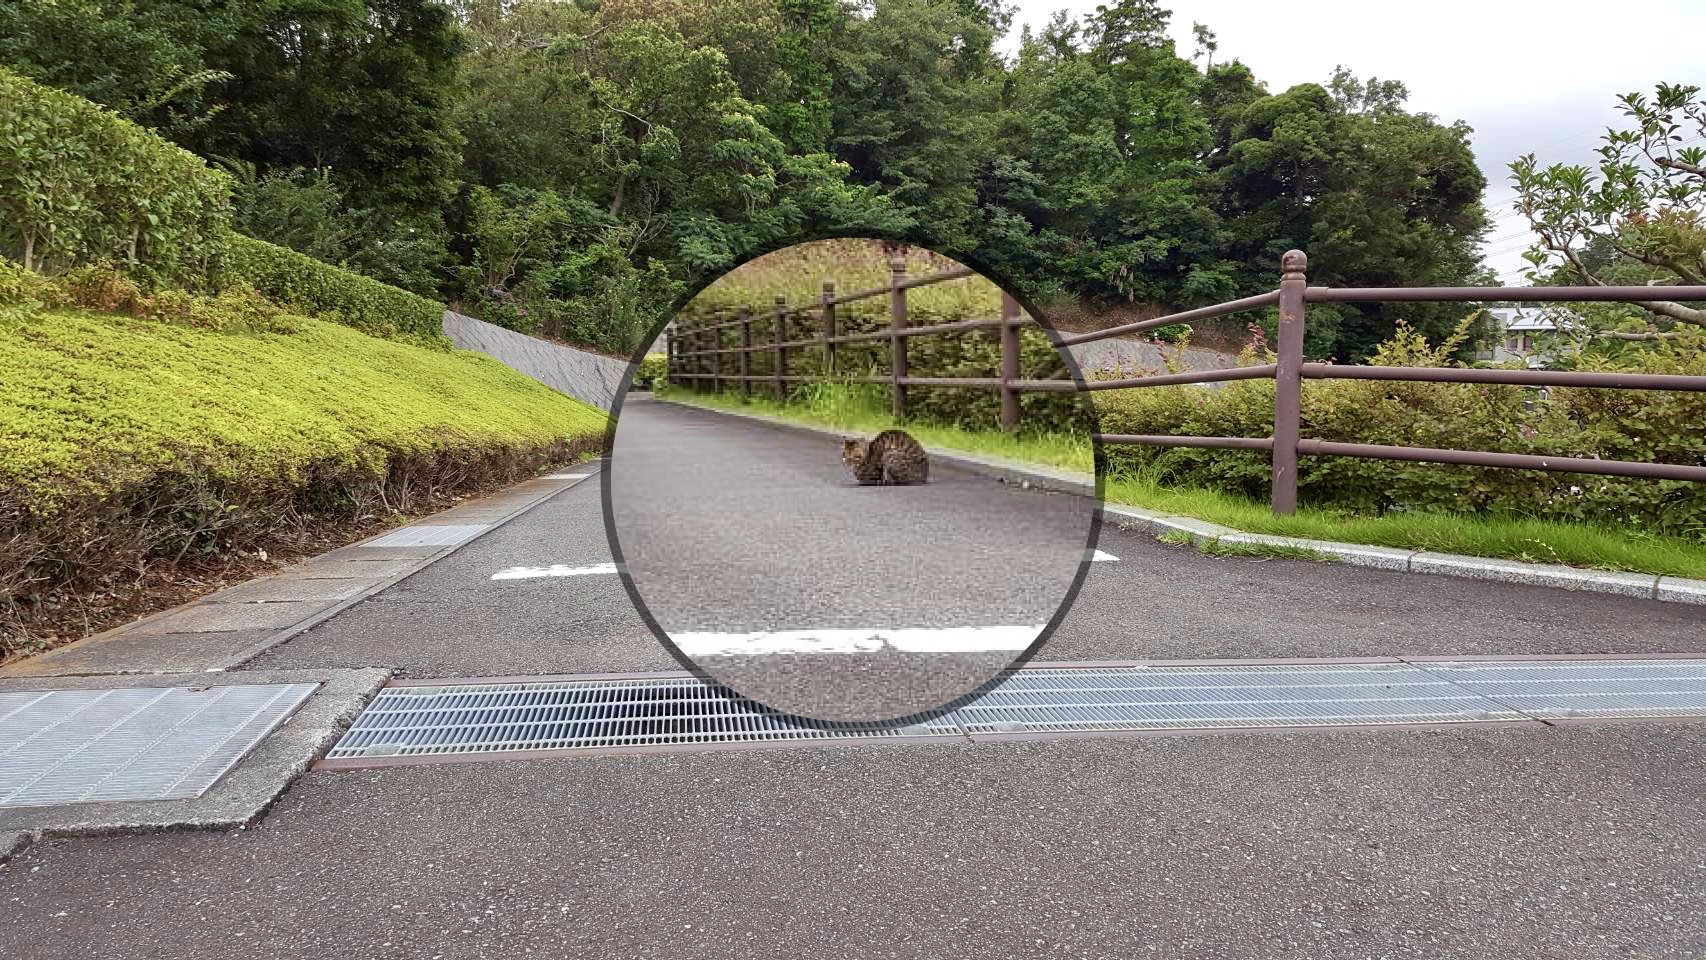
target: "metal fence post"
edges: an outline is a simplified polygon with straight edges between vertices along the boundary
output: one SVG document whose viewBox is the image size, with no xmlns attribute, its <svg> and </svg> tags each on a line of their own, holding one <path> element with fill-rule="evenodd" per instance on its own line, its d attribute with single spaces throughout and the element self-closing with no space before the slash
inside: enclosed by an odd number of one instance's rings
<svg viewBox="0 0 1706 960">
<path fill-rule="evenodd" d="M 1021 416 L 1019 393 L 1011 384 L 1019 378 L 1020 366 L 1018 324 L 1019 310 L 1017 302 L 1009 295 L 1003 293 L 1000 334 L 1001 366 L 1001 424 L 1004 431 L 1016 430 Z"/>
<path fill-rule="evenodd" d="M 907 388 L 901 381 L 908 376 L 906 338 L 897 334 L 907 328 L 907 291 L 901 285 L 905 278 L 907 264 L 905 257 L 897 255 L 890 259 L 890 321 L 892 414 L 897 418 L 904 418 L 907 410 Z"/>
<path fill-rule="evenodd" d="M 743 397 L 751 394 L 751 354 L 753 346 L 750 309 L 742 308 L 739 311 L 740 347 L 740 357 L 739 368 L 741 380 L 740 387 Z"/>
<path fill-rule="evenodd" d="M 1282 276 L 1279 289 L 1275 404 L 1274 413 L 1271 508 L 1273 513 L 1283 515 L 1295 513 L 1297 498 L 1298 445 L 1300 428 L 1301 374 L 1303 354 L 1307 257 L 1301 250 L 1290 250 L 1282 256 Z"/>
<path fill-rule="evenodd" d="M 822 284 L 821 303 L 821 322 L 823 342 L 823 376 L 832 376 L 835 371 L 835 346 L 834 339 L 837 335 L 835 307 L 833 302 L 836 288 L 833 280 L 825 279 Z"/>
<path fill-rule="evenodd" d="M 773 374 L 777 402 L 785 402 L 786 349 L 783 345 L 786 341 L 787 314 L 786 297 L 778 295 L 775 299 L 774 342 L 774 369 Z"/>
</svg>

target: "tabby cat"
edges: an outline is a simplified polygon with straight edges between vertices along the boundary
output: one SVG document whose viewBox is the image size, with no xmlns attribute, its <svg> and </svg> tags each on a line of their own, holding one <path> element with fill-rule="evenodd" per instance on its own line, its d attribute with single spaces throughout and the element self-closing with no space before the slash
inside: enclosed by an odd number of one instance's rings
<svg viewBox="0 0 1706 960">
<path fill-rule="evenodd" d="M 926 451 L 913 437 L 901 430 L 892 429 L 883 431 L 870 439 L 844 438 L 842 458 L 860 485 L 899 485 L 922 484 L 928 481 L 928 460 Z"/>
</svg>

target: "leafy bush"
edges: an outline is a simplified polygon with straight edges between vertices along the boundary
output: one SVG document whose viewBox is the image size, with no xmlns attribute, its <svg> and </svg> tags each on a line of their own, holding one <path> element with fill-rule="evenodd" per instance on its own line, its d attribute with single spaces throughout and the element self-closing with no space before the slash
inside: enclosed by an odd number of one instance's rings
<svg viewBox="0 0 1706 960">
<path fill-rule="evenodd" d="M 1518 386 L 1324 380 L 1304 382 L 1302 394 L 1302 434 L 1332 441 L 1690 464 L 1706 463 L 1706 396 L 1695 393 L 1570 388 L 1539 391 Z M 1671 535 L 1706 539 L 1706 485 L 1684 482 L 1306 455 L 1299 462 L 1299 498 L 1303 504 L 1367 515 L 1406 511 L 1507 513 L 1546 519 L 1615 523 Z M 1272 433 L 1274 383 L 1251 379 L 1213 388 L 1189 385 L 1097 393 L 1096 404 L 1101 431 L 1115 433 L 1264 437 Z M 1160 484 L 1220 490 L 1266 500 L 1270 481 L 1269 456 L 1262 452 L 1109 445 L 1104 451 L 1112 473 L 1133 472 Z M 1696 337 L 1626 360 L 1633 371 L 1706 374 L 1706 337 Z M 1456 343 L 1429 346 L 1417 332 L 1403 328 L 1371 357 L 1373 365 L 1444 366 Z M 1245 362 L 1272 362 L 1249 352 Z"/>
<path fill-rule="evenodd" d="M 252 163 L 224 161 L 236 181 L 233 196 L 233 226 L 243 235 L 273 243 L 423 296 L 436 297 L 444 277 L 449 237 L 440 216 L 399 217 L 389 210 L 352 208 L 330 170 L 295 167 L 261 174 Z"/>
<path fill-rule="evenodd" d="M 659 353 L 647 353 L 640 361 L 633 380 L 633 386 L 642 389 L 650 389 L 661 382 L 667 383 L 667 355 Z"/>
<path fill-rule="evenodd" d="M 220 252 L 229 221 L 229 180 L 196 156 L 90 102 L 0 69 L 0 249 L 33 270 L 54 271 L 101 260 L 118 261 L 145 283 L 165 281 L 199 284 Z"/>
<path fill-rule="evenodd" d="M 372 336 L 410 339 L 442 343 L 443 304 L 266 242 L 233 234 L 228 239 L 222 269 L 222 279 L 250 284 L 264 296 L 284 306 L 325 319 L 342 322 Z"/>
</svg>

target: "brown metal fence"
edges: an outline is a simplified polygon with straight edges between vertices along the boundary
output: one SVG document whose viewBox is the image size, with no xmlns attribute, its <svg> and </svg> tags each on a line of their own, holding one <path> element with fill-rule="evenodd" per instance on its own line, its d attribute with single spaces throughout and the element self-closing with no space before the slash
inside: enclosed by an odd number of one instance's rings
<svg viewBox="0 0 1706 960">
<path fill-rule="evenodd" d="M 1336 288 L 1307 286 L 1305 253 L 1295 250 L 1284 254 L 1279 288 L 1262 294 L 1089 333 L 1054 337 L 1059 348 L 1272 306 L 1279 312 L 1274 364 L 1132 378 L 1087 381 L 1019 379 L 1018 327 L 1025 323 L 1013 298 L 1004 295 L 1002 317 L 917 327 L 907 326 L 907 290 L 973 275 L 967 268 L 908 279 L 903 258 L 892 259 L 888 286 L 837 297 L 832 281 L 825 281 L 820 303 L 811 307 L 790 307 L 779 297 L 771 310 L 773 343 L 755 346 L 752 335 L 753 310 L 739 310 L 737 319 L 689 318 L 685 330 L 679 319 L 669 340 L 669 380 L 717 390 L 728 380 L 748 391 L 754 381 L 771 380 L 777 397 L 785 396 L 787 383 L 819 378 L 787 375 L 787 351 L 815 347 L 823 352 L 823 370 L 834 372 L 836 344 L 887 339 L 890 345 L 890 376 L 845 378 L 856 382 L 889 383 L 895 416 L 907 413 L 907 388 L 914 386 L 1000 390 L 1004 429 L 1019 425 L 1019 393 L 1093 391 L 1253 379 L 1274 379 L 1276 388 L 1272 435 L 1263 437 L 1097 434 L 1101 443 L 1264 450 L 1272 455 L 1272 511 L 1287 515 L 1296 509 L 1298 455 L 1341 456 L 1706 482 L 1706 466 L 1321 441 L 1299 436 L 1302 379 L 1351 379 L 1687 391 L 1706 392 L 1706 376 L 1500 369 L 1361 366 L 1306 362 L 1302 354 L 1307 303 L 1434 302 L 1651 302 L 1658 293 L 1667 301 L 1706 301 L 1706 286 L 1629 286 Z M 906 339 L 913 336 L 961 333 L 994 328 L 1001 330 L 1001 375 L 988 378 L 937 378 L 908 376 Z M 887 295 L 890 326 L 882 331 L 842 335 L 835 330 L 837 305 Z M 816 311 L 820 336 L 786 342 L 787 317 Z M 750 358 L 760 350 L 775 351 L 771 375 L 750 376 Z M 739 328 L 739 347 L 723 348 L 724 330 Z M 723 371 L 723 357 L 738 356 L 738 374 Z"/>
</svg>

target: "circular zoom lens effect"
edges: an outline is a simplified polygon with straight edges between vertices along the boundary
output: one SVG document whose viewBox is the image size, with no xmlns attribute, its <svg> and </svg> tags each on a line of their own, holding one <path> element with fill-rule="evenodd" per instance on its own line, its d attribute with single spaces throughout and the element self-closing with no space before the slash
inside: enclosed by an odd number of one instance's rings
<svg viewBox="0 0 1706 960">
<path fill-rule="evenodd" d="M 861 239 L 800 244 L 752 261 L 720 278 L 681 310 L 663 336 L 668 372 L 647 390 L 631 389 L 619 406 L 606 487 L 608 532 L 631 594 L 663 641 L 691 668 L 766 706 L 803 719 L 836 722 L 911 721 L 971 694 L 1033 651 L 1075 588 L 1093 548 L 1097 500 L 999 475 L 989 458 L 1038 459 L 1092 472 L 1091 405 L 1073 389 L 1025 392 L 1002 388 L 1003 381 L 1076 381 L 1076 369 L 1038 324 L 991 281 L 940 255 Z"/>
</svg>

